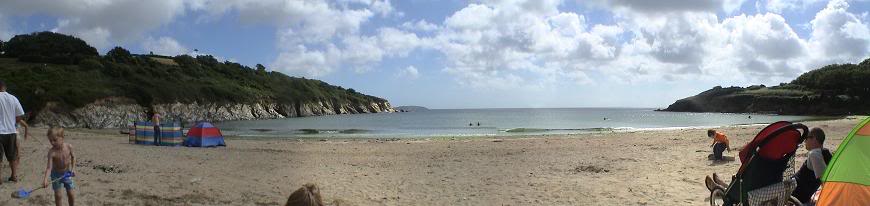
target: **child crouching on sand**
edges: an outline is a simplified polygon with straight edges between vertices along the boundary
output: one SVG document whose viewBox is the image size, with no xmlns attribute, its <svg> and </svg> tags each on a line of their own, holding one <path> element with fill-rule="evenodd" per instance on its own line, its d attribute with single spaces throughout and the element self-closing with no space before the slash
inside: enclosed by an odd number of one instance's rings
<svg viewBox="0 0 870 206">
<path fill-rule="evenodd" d="M 66 193 L 68 198 L 68 206 L 74 206 L 74 190 L 75 186 L 71 176 L 75 176 L 75 157 L 72 150 L 72 146 L 68 143 L 64 143 L 64 132 L 63 128 L 52 127 L 48 131 L 47 135 L 52 147 L 47 154 L 48 161 L 43 182 L 43 187 L 47 187 L 50 183 L 49 178 L 50 176 L 52 189 L 54 190 L 55 202 L 58 206 L 62 205 L 62 197 L 63 195 L 60 190 L 62 187 L 66 189 Z M 64 176 L 66 173 L 70 173 L 69 177 Z"/>
<path fill-rule="evenodd" d="M 727 137 L 727 136 L 722 133 L 712 129 L 711 129 L 707 131 L 708 137 L 713 138 L 713 144 L 711 144 L 711 147 L 713 147 L 713 152 L 714 160 L 723 160 L 723 156 L 722 154 L 726 149 L 730 151 L 729 141 Z"/>
</svg>

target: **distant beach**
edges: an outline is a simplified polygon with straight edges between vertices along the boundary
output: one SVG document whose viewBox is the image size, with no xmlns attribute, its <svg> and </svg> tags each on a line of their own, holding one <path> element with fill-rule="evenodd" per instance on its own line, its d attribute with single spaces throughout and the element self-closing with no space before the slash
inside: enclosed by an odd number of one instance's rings
<svg viewBox="0 0 870 206">
<path fill-rule="evenodd" d="M 738 161 L 717 163 L 708 160 L 710 139 L 705 136 L 706 129 L 671 129 L 562 135 L 500 136 L 452 139 L 446 138 L 419 139 L 399 138 L 357 139 L 258 139 L 232 138 L 227 140 L 228 147 L 210 148 L 158 147 L 127 144 L 127 137 L 114 130 L 68 129 L 67 141 L 75 146 L 78 171 L 77 181 L 79 202 L 83 205 L 278 205 L 283 203 L 291 192 L 307 182 L 317 184 L 327 202 L 338 201 L 346 205 L 704 205 L 709 194 L 703 185 L 703 176 L 717 171 L 727 177 L 734 173 L 739 165 Z M 21 143 L 21 182 L 0 185 L 0 193 L 7 194 L 21 187 L 33 187 L 40 184 L 48 146 L 44 129 L 35 129 L 33 138 Z M 861 118 L 855 116 L 842 119 L 804 122 L 807 126 L 824 128 L 829 136 L 826 146 L 833 149 Z M 720 127 L 737 148 L 748 141 L 763 127 L 756 125 Z M 25 200 L 1 198 L 0 205 L 47 205 L 52 198 L 50 190 L 42 190 Z M 806 152 L 802 147 L 798 153 L 797 163 L 803 162 Z M 734 150 L 725 155 L 734 156 L 738 153 Z"/>
</svg>

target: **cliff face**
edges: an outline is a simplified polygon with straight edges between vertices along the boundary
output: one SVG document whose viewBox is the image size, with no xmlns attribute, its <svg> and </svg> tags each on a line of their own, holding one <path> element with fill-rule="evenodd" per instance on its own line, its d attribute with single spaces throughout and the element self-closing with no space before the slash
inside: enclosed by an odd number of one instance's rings
<svg viewBox="0 0 870 206">
<path fill-rule="evenodd" d="M 153 105 L 154 109 L 159 112 L 166 119 L 173 119 L 177 118 L 184 122 L 197 120 L 218 121 L 267 119 L 343 114 L 396 112 L 388 102 L 374 102 L 356 105 L 317 101 L 298 104 L 279 104 L 267 102 L 253 103 L 223 104 L 199 103 L 178 103 Z M 66 127 L 101 128 L 116 128 L 126 125 L 127 115 L 144 115 L 149 109 L 137 104 L 134 100 L 125 98 L 105 98 L 70 111 L 59 107 L 56 103 L 49 102 L 44 109 L 38 112 L 33 118 L 32 123 L 36 126 L 56 125 Z"/>
</svg>

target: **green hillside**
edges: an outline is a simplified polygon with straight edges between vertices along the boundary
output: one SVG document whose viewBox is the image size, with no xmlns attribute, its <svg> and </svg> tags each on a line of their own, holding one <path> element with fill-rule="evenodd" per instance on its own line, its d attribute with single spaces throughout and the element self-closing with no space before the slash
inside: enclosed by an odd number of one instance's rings
<svg viewBox="0 0 870 206">
<path fill-rule="evenodd" d="M 830 65 L 804 73 L 791 82 L 772 87 L 761 85 L 746 87 L 716 87 L 694 96 L 678 100 L 663 111 L 702 112 L 765 113 L 806 115 L 831 115 L 870 114 L 870 71 L 870 58 L 858 64 L 838 64 Z"/>
<path fill-rule="evenodd" d="M 192 102 L 207 103 L 244 103 L 265 102 L 298 104 L 317 101 L 356 104 L 385 102 L 386 100 L 329 84 L 320 80 L 292 77 L 273 71 L 268 71 L 261 64 L 253 68 L 229 61 L 221 62 L 209 55 L 193 57 L 186 55 L 171 57 L 152 55 L 135 55 L 120 47 L 116 47 L 103 56 L 99 56 L 95 49 L 76 37 L 49 32 L 40 32 L 15 36 L 8 42 L 0 42 L 0 78 L 8 83 L 8 91 L 17 96 L 28 111 L 39 111 L 48 102 L 58 102 L 62 108 L 73 109 L 106 97 L 125 97 L 134 99 L 141 105 L 146 106 L 163 103 L 188 103 Z"/>
</svg>

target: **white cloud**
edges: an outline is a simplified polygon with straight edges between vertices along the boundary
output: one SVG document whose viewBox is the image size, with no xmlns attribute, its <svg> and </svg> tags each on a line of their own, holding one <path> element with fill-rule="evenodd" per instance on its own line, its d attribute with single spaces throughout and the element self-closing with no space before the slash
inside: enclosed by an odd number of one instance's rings
<svg viewBox="0 0 870 206">
<path fill-rule="evenodd" d="M 412 50 L 422 46 L 427 46 L 428 42 L 424 39 L 419 38 L 416 34 L 402 31 L 392 28 L 386 27 L 378 30 L 378 36 L 379 44 L 380 48 L 384 50 L 391 56 L 405 57 Z"/>
<path fill-rule="evenodd" d="M 445 26 L 454 29 L 479 29 L 489 27 L 493 20 L 496 16 L 496 12 L 494 8 L 490 8 L 489 6 L 480 4 L 472 4 L 458 11 L 449 17 L 445 21 Z"/>
<path fill-rule="evenodd" d="M 146 52 L 153 52 L 154 54 L 161 55 L 173 56 L 190 53 L 189 49 L 182 45 L 174 39 L 170 37 L 161 37 L 158 39 L 147 37 L 143 42 L 142 46 Z"/>
<path fill-rule="evenodd" d="M 409 66 L 403 69 L 399 69 L 399 70 L 396 75 L 397 77 L 407 79 L 413 80 L 419 78 L 420 75 L 418 70 L 416 67 L 412 66 Z"/>
<path fill-rule="evenodd" d="M 276 29 L 277 57 L 269 67 L 293 75 L 320 77 L 347 69 L 364 72 L 377 69 L 382 61 L 407 57 L 419 49 L 440 53 L 430 58 L 443 61 L 441 71 L 453 76 L 462 85 L 479 88 L 543 88 L 563 83 L 594 84 L 598 81 L 644 82 L 694 80 L 724 81 L 724 83 L 761 82 L 768 83 L 790 79 L 804 71 L 832 63 L 857 62 L 870 55 L 870 30 L 867 23 L 867 11 L 860 15 L 849 12 L 849 2 L 832 0 L 798 31 L 811 31 L 803 39 L 782 15 L 773 13 L 731 15 L 739 11 L 745 0 L 684 1 L 680 0 L 648 1 L 642 0 L 584 1 L 613 14 L 612 23 L 602 24 L 589 23 L 601 19 L 562 9 L 563 0 L 477 0 L 443 17 L 441 22 L 401 19 L 402 13 L 388 0 L 256 0 L 108 1 L 104 0 L 66 1 L 33 0 L 5 2 L 0 13 L 0 39 L 12 37 L 4 16 L 40 14 L 58 17 L 57 31 L 76 35 L 100 49 L 131 40 L 142 40 L 144 49 L 171 55 L 190 50 L 170 37 L 149 37 L 147 33 L 171 22 L 185 11 L 192 11 L 199 23 L 231 18 L 240 23 L 269 25 Z M 810 9 L 822 1 L 770 0 L 756 3 L 761 11 L 779 12 Z M 411 75 L 412 66 L 396 72 Z"/>
<path fill-rule="evenodd" d="M 429 32 L 430 31 L 434 31 L 439 29 L 439 26 L 428 22 L 425 20 L 420 20 L 416 22 L 404 22 L 401 26 L 402 28 L 410 30 L 423 31 Z"/>
<path fill-rule="evenodd" d="M 372 10 L 381 15 L 381 17 L 385 17 L 394 12 L 394 9 L 391 4 L 389 0 L 372 0 L 370 5 L 372 9 Z"/>
<path fill-rule="evenodd" d="M 405 57 L 413 50 L 425 44 L 425 41 L 417 37 L 416 34 L 402 31 L 393 28 L 387 27 L 378 30 L 378 34 L 374 36 L 347 36 L 342 39 L 342 48 L 338 51 L 341 57 L 340 62 L 353 68 L 356 72 L 361 73 L 367 72 L 371 70 L 373 65 L 380 62 L 384 57 Z"/>
<path fill-rule="evenodd" d="M 731 14 L 735 13 L 739 11 L 741 7 L 747 0 L 724 0 L 722 6 L 723 11 L 727 12 L 725 13 Z"/>
<path fill-rule="evenodd" d="M 550 85 L 561 79 L 572 79 L 561 74 L 571 72 L 573 77 L 579 77 L 593 66 L 617 57 L 619 52 L 616 47 L 617 37 L 623 30 L 618 26 L 588 25 L 584 16 L 575 13 L 558 11 L 558 1 L 502 1 L 489 4 L 472 4 L 456 12 L 445 20 L 443 27 L 433 38 L 431 46 L 446 56 L 446 67 L 444 71 L 457 77 L 460 83 L 470 86 L 500 88 L 512 86 L 539 87 Z"/>
<path fill-rule="evenodd" d="M 237 13 L 240 22 L 255 24 L 269 24 L 278 28 L 277 46 L 280 50 L 278 58 L 274 60 L 270 67 L 296 75 L 318 77 L 330 74 L 342 67 L 351 67 L 354 71 L 362 73 L 370 70 L 385 57 L 404 56 L 415 48 L 419 39 L 412 33 L 407 33 L 390 28 L 380 28 L 377 35 L 368 36 L 360 35 L 359 31 L 362 25 L 368 22 L 377 15 L 383 18 L 394 14 L 400 15 L 392 6 L 390 1 L 380 0 L 295 1 L 281 1 L 275 0 L 259 1 L 237 0 L 235 1 L 207 1 L 199 2 L 192 7 L 208 13 L 203 19 L 215 19 L 228 13 Z"/>
<path fill-rule="evenodd" d="M 660 0 L 656 1 L 640 0 L 594 0 L 599 4 L 603 4 L 609 7 L 619 9 L 627 9 L 647 13 L 662 13 L 671 12 L 694 11 L 716 11 L 722 7 L 724 3 L 728 3 L 729 7 L 733 7 L 736 3 L 732 1 L 714 0 L 691 1 L 679 0 Z"/>
<path fill-rule="evenodd" d="M 1 12 L 0 14 L 0 41 L 5 41 L 3 42 L 10 40 L 14 35 L 14 31 L 11 30 L 8 26 L 4 18 L 5 18 Z"/>
<path fill-rule="evenodd" d="M 838 62 L 857 62 L 867 57 L 870 52 L 870 30 L 867 23 L 862 21 L 856 14 L 848 12 L 849 4 L 841 0 L 832 0 L 824 9 L 817 13 L 815 17 L 811 22 L 813 31 L 809 40 L 810 48 L 815 51 L 817 61 L 815 64 L 820 66 L 826 64 Z"/>
<path fill-rule="evenodd" d="M 289 75 L 297 76 L 316 77 L 320 77 L 334 72 L 336 62 L 339 62 L 340 53 L 336 47 L 330 44 L 325 51 L 314 50 L 310 51 L 304 46 L 298 46 L 297 48 L 282 52 L 279 55 L 269 68 L 274 68 Z"/>
<path fill-rule="evenodd" d="M 823 2 L 823 0 L 768 0 L 766 4 L 764 4 L 764 8 L 768 11 L 777 13 L 781 13 L 788 10 L 805 10 L 809 6 L 818 3 Z"/>
<path fill-rule="evenodd" d="M 740 53 L 747 53 L 760 56 L 765 59 L 771 59 L 775 60 L 792 58 L 804 55 L 806 51 L 804 47 L 803 42 L 793 30 L 786 22 L 784 18 L 776 14 L 768 13 L 748 17 L 744 15 L 732 17 L 723 21 L 723 26 L 731 36 L 730 40 L 735 44 L 739 44 Z"/>
<path fill-rule="evenodd" d="M 150 31 L 168 23 L 185 10 L 182 1 L 170 0 L 140 1 L 125 0 L 119 1 L 94 0 L 76 1 L 30 0 L 28 1 L 3 1 L 0 13 L 11 15 L 25 16 L 35 14 L 41 14 L 58 18 L 58 26 L 52 30 L 58 32 L 72 34 L 81 38 L 99 49 L 111 47 L 120 42 L 125 42 L 139 40 L 145 32 Z"/>
</svg>

